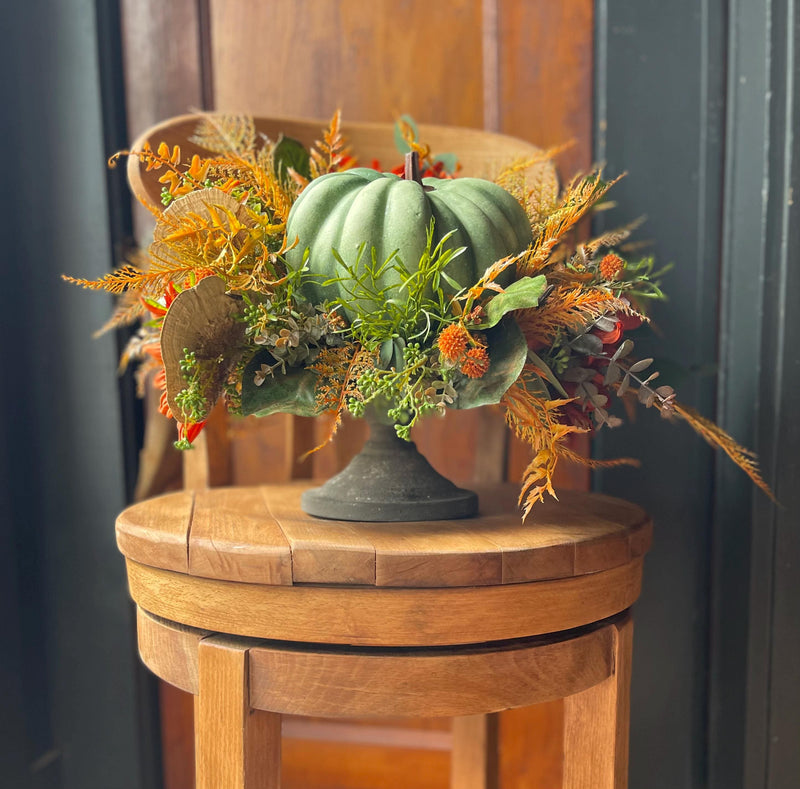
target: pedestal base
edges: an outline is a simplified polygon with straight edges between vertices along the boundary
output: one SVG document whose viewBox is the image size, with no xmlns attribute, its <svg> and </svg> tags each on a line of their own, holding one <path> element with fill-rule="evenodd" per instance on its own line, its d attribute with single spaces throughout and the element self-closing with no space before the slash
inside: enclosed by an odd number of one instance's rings
<svg viewBox="0 0 800 789">
<path fill-rule="evenodd" d="M 316 517 L 341 520 L 390 522 L 456 519 L 474 516 L 478 510 L 478 496 L 473 492 L 459 488 L 438 473 L 418 451 L 413 443 L 398 438 L 393 427 L 373 422 L 370 427 L 370 436 L 364 447 L 345 469 L 320 487 L 304 491 L 301 500 L 301 508 L 307 513 Z"/>
</svg>

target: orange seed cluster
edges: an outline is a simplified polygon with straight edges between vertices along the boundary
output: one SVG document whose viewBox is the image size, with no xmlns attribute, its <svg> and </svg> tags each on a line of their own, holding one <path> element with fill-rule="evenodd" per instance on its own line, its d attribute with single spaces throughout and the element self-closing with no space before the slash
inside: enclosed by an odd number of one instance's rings
<svg viewBox="0 0 800 789">
<path fill-rule="evenodd" d="M 469 341 L 469 334 L 462 324 L 458 323 L 454 323 L 449 325 L 442 331 L 437 339 L 437 345 L 441 355 L 444 360 L 451 363 L 457 362 L 464 354 L 467 348 Z"/>
<path fill-rule="evenodd" d="M 480 378 L 487 372 L 490 362 L 487 350 L 482 345 L 468 350 L 460 365 L 460 369 L 462 373 L 471 378 Z"/>
<path fill-rule="evenodd" d="M 599 266 L 599 270 L 603 279 L 607 281 L 611 281 L 615 279 L 621 274 L 625 267 L 625 261 L 619 256 L 610 252 L 601 259 Z"/>
</svg>

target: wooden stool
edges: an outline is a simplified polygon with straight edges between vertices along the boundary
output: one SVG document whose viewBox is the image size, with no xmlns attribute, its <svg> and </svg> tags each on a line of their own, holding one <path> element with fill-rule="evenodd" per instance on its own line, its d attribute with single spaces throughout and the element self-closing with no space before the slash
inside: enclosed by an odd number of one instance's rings
<svg viewBox="0 0 800 789">
<path fill-rule="evenodd" d="M 490 713 L 565 697 L 563 786 L 569 789 L 620 789 L 627 784 L 628 717 L 632 630 L 629 608 L 639 595 L 643 558 L 651 539 L 651 522 L 641 508 L 606 496 L 564 492 L 560 501 L 539 503 L 524 526 L 515 507 L 516 489 L 509 486 L 481 492 L 481 516 L 469 520 L 420 523 L 351 523 L 313 519 L 299 510 L 300 484 L 174 493 L 134 505 L 118 516 L 117 543 L 126 557 L 131 595 L 138 606 L 139 650 L 145 664 L 164 680 L 195 695 L 197 789 L 273 789 L 279 786 L 281 714 L 320 716 L 455 716 L 451 786 L 455 789 L 484 789 L 496 785 L 496 762 L 490 735 Z"/>
</svg>

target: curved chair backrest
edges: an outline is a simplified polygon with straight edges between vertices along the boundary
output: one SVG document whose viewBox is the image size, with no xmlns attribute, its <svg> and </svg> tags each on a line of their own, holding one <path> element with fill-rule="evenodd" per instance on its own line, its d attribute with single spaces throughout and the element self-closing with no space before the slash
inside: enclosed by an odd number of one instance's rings
<svg viewBox="0 0 800 789">
<path fill-rule="evenodd" d="M 437 153 L 454 152 L 462 166 L 461 175 L 492 179 L 512 161 L 531 158 L 541 154 L 541 149 L 525 141 L 501 134 L 473 129 L 422 124 L 418 127 L 420 140 Z M 342 132 L 361 164 L 368 165 L 375 159 L 388 169 L 402 159 L 394 143 L 393 124 L 384 123 L 351 123 L 342 123 Z M 190 141 L 203 115 L 191 114 L 172 118 L 150 128 L 135 141 L 131 149 L 134 153 L 142 149 L 145 141 L 154 147 L 163 142 L 170 146 L 179 145 L 184 159 L 189 159 L 194 153 L 204 153 L 202 148 Z M 293 138 L 310 147 L 321 137 L 326 124 L 322 121 L 256 117 L 255 121 L 256 131 L 274 140 L 281 134 Z M 159 205 L 162 186 L 158 181 L 159 173 L 155 171 L 148 172 L 136 156 L 131 156 L 128 161 L 128 179 L 135 195 L 146 202 Z M 536 176 L 556 179 L 555 169 L 549 162 L 536 165 L 541 171 Z"/>
</svg>

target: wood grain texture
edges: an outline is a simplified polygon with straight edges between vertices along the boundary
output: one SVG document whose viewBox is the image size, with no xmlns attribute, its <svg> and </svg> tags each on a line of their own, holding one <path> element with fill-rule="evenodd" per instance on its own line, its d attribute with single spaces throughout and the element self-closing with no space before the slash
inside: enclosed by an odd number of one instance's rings
<svg viewBox="0 0 800 789">
<path fill-rule="evenodd" d="M 540 502 L 525 525 L 516 510 L 516 487 L 509 485 L 480 488 L 480 516 L 457 521 L 397 523 L 352 523 L 313 518 L 300 510 L 300 496 L 307 483 L 255 488 L 223 488 L 197 492 L 190 522 L 187 493 L 174 494 L 130 507 L 119 518 L 120 547 L 124 554 L 140 563 L 221 580 L 268 584 L 354 584 L 412 588 L 504 585 L 594 573 L 622 565 L 642 555 L 649 545 L 650 521 L 641 508 L 618 499 L 570 491 L 560 494 L 560 501 Z M 188 549 L 189 565 L 184 564 Z"/>
<path fill-rule="evenodd" d="M 117 546 L 124 555 L 136 555 L 141 562 L 182 572 L 188 572 L 187 538 L 192 516 L 194 497 L 192 493 L 180 492 L 165 495 L 132 505 L 119 515 L 116 522 Z"/>
<path fill-rule="evenodd" d="M 231 475 L 231 446 L 228 437 L 228 417 L 222 402 L 212 409 L 205 427 L 198 437 L 193 441 L 191 451 L 181 453 L 183 464 L 183 490 L 200 490 L 230 484 L 232 480 Z M 171 419 L 169 425 L 173 435 L 176 428 Z"/>
<path fill-rule="evenodd" d="M 312 466 L 308 461 L 304 464 L 298 464 L 299 455 L 310 448 L 305 440 L 299 440 L 297 425 L 299 418 L 288 414 L 274 414 L 263 418 L 229 416 L 227 442 L 230 446 L 231 460 L 231 480 L 240 485 L 252 485 L 264 483 L 282 483 L 297 477 L 310 476 Z"/>
<path fill-rule="evenodd" d="M 592 158 L 593 85 L 592 81 L 594 44 L 594 2 L 587 0 L 555 3 L 550 0 L 495 0 L 497 7 L 498 38 L 501 43 L 498 66 L 500 130 L 548 147 L 574 141 L 574 145 L 560 156 L 561 171 L 565 179 L 590 166 Z M 536 97 L 533 101 L 520 100 L 525 96 Z"/>
<path fill-rule="evenodd" d="M 277 640 L 370 646 L 419 646 L 476 643 L 524 637 L 570 629 L 603 619 L 628 608 L 639 596 L 643 561 L 639 558 L 621 567 L 577 577 L 502 586 L 406 589 L 372 587 L 294 586 L 268 586 L 200 578 L 146 566 L 127 560 L 130 594 L 140 607 L 163 618 L 212 631 Z"/>
<path fill-rule="evenodd" d="M 453 747 L 451 759 L 450 789 L 498 789 L 498 715 L 486 714 L 456 717 L 453 721 Z"/>
<path fill-rule="evenodd" d="M 142 130 L 170 116 L 204 108 L 200 50 L 200 39 L 198 33 L 198 4 L 193 0 L 175 0 L 165 3 L 154 0 L 122 0 L 120 4 L 121 13 L 125 87 L 125 100 L 129 139 L 133 140 Z M 142 206 L 135 206 L 135 233 L 140 242 L 148 236 L 152 227 L 152 218 Z"/>
<path fill-rule="evenodd" d="M 413 717 L 470 716 L 510 709 L 575 694 L 604 681 L 614 670 L 613 658 L 617 632 L 614 624 L 561 634 L 492 645 L 451 647 L 445 649 L 383 650 L 287 645 L 218 636 L 158 618 L 139 610 L 141 656 L 158 676 L 182 689 L 202 696 L 204 665 L 225 676 L 246 666 L 247 706 L 294 715 L 349 717 Z M 494 722 L 465 721 L 461 730 L 466 741 L 491 740 Z M 210 644 L 216 651 L 208 662 Z M 232 654 L 240 654 L 240 661 L 234 661 Z"/>
<path fill-rule="evenodd" d="M 223 488 L 197 492 L 188 543 L 189 553 L 189 573 L 200 576 L 267 584 L 292 584 L 292 560 L 290 546 L 282 530 L 271 515 L 262 488 Z"/>
<path fill-rule="evenodd" d="M 280 715 L 252 710 L 249 702 L 247 646 L 221 636 L 210 636 L 200 641 L 198 649 L 199 693 L 196 698 L 195 711 L 196 767 L 196 789 L 280 789 L 281 748 L 280 744 L 281 724 Z"/>
<path fill-rule="evenodd" d="M 181 624 L 160 619 L 137 607 L 137 628 L 139 653 L 142 660 L 152 672 L 173 686 L 188 693 L 197 695 L 199 687 L 197 660 L 197 653 L 200 641 L 211 634 L 210 631 L 191 628 Z"/>
<path fill-rule="evenodd" d="M 422 649 L 411 652 L 299 649 L 265 646 L 253 648 L 250 653 L 250 689 L 252 706 L 289 714 L 333 716 L 338 717 L 396 715 L 414 717 L 428 717 L 479 714 L 518 707 L 562 697 L 600 682 L 611 672 L 612 631 L 601 627 L 586 634 L 561 639 L 527 640 L 511 646 L 438 650 Z"/>
<path fill-rule="evenodd" d="M 302 488 L 296 485 L 264 489 L 271 513 L 282 530 L 291 547 L 292 555 L 292 578 L 295 583 L 363 584 L 374 586 L 376 551 L 369 534 L 360 528 L 361 524 L 348 522 L 330 521 L 310 517 L 301 512 L 299 506 L 299 496 Z"/>
<path fill-rule="evenodd" d="M 446 718 L 400 718 L 392 716 L 342 719 L 284 715 L 282 719 L 283 736 L 318 742 L 367 742 L 376 745 L 386 745 L 394 742 L 400 747 L 439 750 L 449 753 L 452 747 L 452 722 Z M 365 727 L 369 727 L 372 731 L 365 734 Z"/>
<path fill-rule="evenodd" d="M 217 110 L 270 115 L 283 114 L 310 117 L 329 116 L 340 106 L 348 119 L 391 121 L 396 113 L 409 112 L 419 121 L 482 127 L 481 0 L 456 0 L 443 4 L 412 0 L 399 3 L 383 0 L 365 4 L 359 0 L 251 3 L 210 0 L 214 66 L 214 91 Z"/>
<path fill-rule="evenodd" d="M 613 655 L 614 666 L 612 675 L 602 683 L 564 699 L 564 762 L 563 789 L 584 789 L 589 786 L 598 789 L 627 789 L 629 733 L 629 710 L 633 623 L 628 612 L 614 624 Z"/>
</svg>

